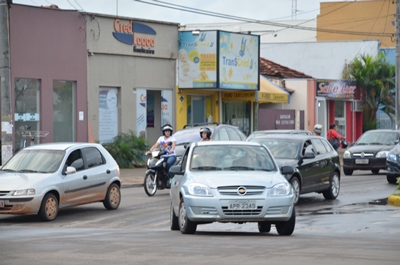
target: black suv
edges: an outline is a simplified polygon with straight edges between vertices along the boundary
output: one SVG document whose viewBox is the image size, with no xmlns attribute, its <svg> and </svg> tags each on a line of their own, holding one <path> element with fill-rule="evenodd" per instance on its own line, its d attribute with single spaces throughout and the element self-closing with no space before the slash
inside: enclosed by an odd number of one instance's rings
<svg viewBox="0 0 400 265">
<path fill-rule="evenodd" d="M 233 140 L 238 141 L 245 141 L 247 137 L 238 127 L 227 124 L 213 123 L 210 124 L 201 124 L 185 125 L 183 129 L 178 131 L 173 134 L 176 140 L 176 146 L 175 151 L 178 157 L 182 157 L 185 151 L 186 146 L 193 142 L 197 142 L 201 140 L 200 131 L 201 128 L 206 127 L 210 129 L 212 133 L 211 136 L 211 140 L 216 141 L 229 141 Z"/>
</svg>

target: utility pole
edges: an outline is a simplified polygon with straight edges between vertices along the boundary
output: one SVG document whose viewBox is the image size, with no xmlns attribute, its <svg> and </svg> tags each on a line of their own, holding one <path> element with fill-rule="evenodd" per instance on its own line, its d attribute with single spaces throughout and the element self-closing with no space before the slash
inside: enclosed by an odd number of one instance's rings
<svg viewBox="0 0 400 265">
<path fill-rule="evenodd" d="M 9 10 L 8 5 L 11 0 L 0 0 L 0 79 L 1 101 L 0 103 L 1 107 L 1 163 L 2 165 L 10 159 L 13 154 L 13 149 L 12 140 L 13 130 L 11 106 L 11 102 L 10 63 L 9 34 Z"/>
<path fill-rule="evenodd" d="M 396 121 L 395 128 L 399 130 L 400 120 L 400 83 L 399 85 L 400 79 L 400 41 L 399 37 L 400 31 L 400 18 L 399 20 L 400 12 L 400 0 L 396 0 L 396 8 L 395 21 L 396 31 L 395 35 L 396 43 L 396 68 L 395 81 L 396 95 L 395 100 L 396 106 L 395 110 L 396 116 Z"/>
</svg>

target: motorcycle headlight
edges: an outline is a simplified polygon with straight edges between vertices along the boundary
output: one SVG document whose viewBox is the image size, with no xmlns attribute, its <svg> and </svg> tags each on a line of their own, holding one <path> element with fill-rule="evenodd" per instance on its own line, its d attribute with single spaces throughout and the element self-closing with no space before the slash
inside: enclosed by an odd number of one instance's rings
<svg viewBox="0 0 400 265">
<path fill-rule="evenodd" d="M 387 160 L 389 161 L 393 161 L 396 162 L 397 160 L 397 155 L 389 153 L 387 156 Z"/>
<path fill-rule="evenodd" d="M 35 195 L 35 189 L 26 189 L 22 190 L 17 190 L 12 193 L 13 196 L 18 196 L 31 195 Z"/>
<path fill-rule="evenodd" d="M 207 186 L 203 184 L 196 183 L 192 183 L 188 185 L 188 190 L 189 194 L 196 196 L 200 196 L 211 197 L 213 196 L 211 189 Z"/>
<path fill-rule="evenodd" d="M 381 151 L 376 154 L 376 158 L 386 158 L 389 152 L 390 151 Z"/>
<path fill-rule="evenodd" d="M 292 190 L 292 186 L 288 183 L 282 182 L 284 183 L 280 183 L 272 187 L 270 194 L 270 196 L 283 196 L 291 194 Z"/>
<path fill-rule="evenodd" d="M 346 150 L 343 155 L 343 158 L 351 158 L 351 153 L 347 150 Z"/>
</svg>

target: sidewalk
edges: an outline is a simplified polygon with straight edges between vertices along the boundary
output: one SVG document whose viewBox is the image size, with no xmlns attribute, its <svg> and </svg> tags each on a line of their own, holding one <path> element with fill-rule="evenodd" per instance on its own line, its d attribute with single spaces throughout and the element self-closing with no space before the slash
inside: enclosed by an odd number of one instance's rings
<svg viewBox="0 0 400 265">
<path fill-rule="evenodd" d="M 138 167 L 140 168 L 124 169 L 120 169 L 120 176 L 122 183 L 122 188 L 134 187 L 138 187 L 143 186 L 144 178 L 147 167 Z"/>
</svg>

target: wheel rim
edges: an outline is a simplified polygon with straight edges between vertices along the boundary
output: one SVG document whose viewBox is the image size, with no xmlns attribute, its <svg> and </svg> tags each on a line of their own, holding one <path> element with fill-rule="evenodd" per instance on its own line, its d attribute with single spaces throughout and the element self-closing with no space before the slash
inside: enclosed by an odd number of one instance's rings
<svg viewBox="0 0 400 265">
<path fill-rule="evenodd" d="M 332 194 L 336 197 L 338 195 L 340 188 L 340 184 L 339 177 L 335 174 L 332 179 L 331 190 Z"/>
<path fill-rule="evenodd" d="M 182 203 L 180 208 L 179 223 L 181 228 L 184 228 L 186 225 L 186 214 L 185 205 L 186 204 Z"/>
<path fill-rule="evenodd" d="M 155 176 L 151 174 L 152 175 L 148 175 L 148 177 L 146 183 L 147 190 L 151 193 L 154 193 L 155 192 L 157 187 L 156 182 Z"/>
<path fill-rule="evenodd" d="M 57 213 L 57 203 L 55 199 L 51 197 L 47 199 L 45 209 L 46 215 L 50 220 L 55 218 Z"/>
<path fill-rule="evenodd" d="M 118 205 L 120 200 L 120 193 L 118 187 L 115 187 L 115 186 L 111 189 L 110 194 L 110 203 L 114 206 Z"/>
<path fill-rule="evenodd" d="M 300 186 L 299 182 L 296 178 L 292 180 L 291 183 L 292 186 L 294 191 L 294 202 L 297 203 L 299 199 L 300 191 Z"/>
</svg>

